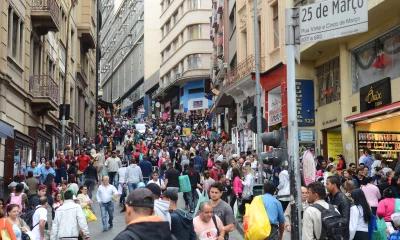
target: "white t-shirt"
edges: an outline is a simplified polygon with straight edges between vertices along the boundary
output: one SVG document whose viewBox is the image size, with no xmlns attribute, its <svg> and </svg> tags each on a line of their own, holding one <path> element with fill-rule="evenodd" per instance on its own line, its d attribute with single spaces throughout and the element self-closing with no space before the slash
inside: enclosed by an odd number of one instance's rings
<svg viewBox="0 0 400 240">
<path fill-rule="evenodd" d="M 121 167 L 123 168 L 119 168 L 117 172 L 118 174 L 119 179 L 119 183 L 124 183 L 125 181 L 125 176 L 127 167 Z"/>
<path fill-rule="evenodd" d="M 154 183 L 161 187 L 164 187 L 164 181 L 161 179 L 160 179 L 156 181 L 155 182 L 152 178 L 150 181 L 148 181 L 147 185 L 151 183 Z"/>
<path fill-rule="evenodd" d="M 198 216 L 193 219 L 194 230 L 196 231 L 197 239 L 202 240 L 213 240 L 218 238 L 217 231 L 216 227 L 212 219 L 207 223 L 206 223 L 201 220 L 199 216 Z M 224 226 L 222 222 L 218 216 L 216 216 L 216 222 L 218 226 L 219 230 L 224 228 Z"/>
<path fill-rule="evenodd" d="M 37 224 L 41 222 L 39 221 L 42 220 L 47 221 L 47 209 L 44 208 L 40 206 L 35 212 L 32 218 L 32 222 L 33 226 L 35 226 L 32 230 L 32 231 L 35 235 L 36 236 L 36 240 L 40 240 L 40 224 Z"/>
</svg>

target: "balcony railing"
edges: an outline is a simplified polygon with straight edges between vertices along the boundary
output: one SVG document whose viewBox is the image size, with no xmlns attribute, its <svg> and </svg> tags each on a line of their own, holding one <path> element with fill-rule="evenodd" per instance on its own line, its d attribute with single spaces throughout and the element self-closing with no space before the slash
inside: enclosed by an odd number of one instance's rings
<svg viewBox="0 0 400 240">
<path fill-rule="evenodd" d="M 253 72 L 255 72 L 255 57 L 254 55 L 250 55 L 250 56 L 245 59 L 247 60 L 242 61 L 235 69 L 231 71 L 226 74 L 226 87 L 229 87 L 236 83 Z M 260 70 L 261 72 L 264 68 L 265 64 L 264 63 L 264 58 L 260 56 Z"/>
<path fill-rule="evenodd" d="M 60 10 L 56 0 L 32 0 L 31 11 L 34 12 L 40 12 L 49 11 L 52 18 L 58 29 L 59 25 L 59 14 Z"/>
<path fill-rule="evenodd" d="M 48 98 L 58 105 L 59 103 L 59 89 L 57 84 L 50 76 L 46 75 L 34 75 L 36 76 L 31 76 L 30 79 L 29 89 L 34 98 L 41 98 L 45 99 Z"/>
</svg>

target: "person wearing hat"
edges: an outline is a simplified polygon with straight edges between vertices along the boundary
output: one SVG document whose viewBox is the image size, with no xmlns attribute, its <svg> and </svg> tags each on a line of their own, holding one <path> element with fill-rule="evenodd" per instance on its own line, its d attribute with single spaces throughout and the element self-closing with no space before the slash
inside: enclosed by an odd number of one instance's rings
<svg viewBox="0 0 400 240">
<path fill-rule="evenodd" d="M 216 181 L 218 181 L 218 175 L 224 172 L 223 171 L 221 168 L 221 162 L 220 160 L 216 160 L 214 163 L 214 167 L 210 170 L 210 177 Z"/>
<path fill-rule="evenodd" d="M 400 213 L 393 213 L 391 216 L 392 221 L 395 227 L 396 232 L 391 233 L 387 239 L 388 240 L 396 240 L 400 239 Z"/>
<path fill-rule="evenodd" d="M 162 199 L 160 199 L 161 193 L 161 188 L 155 183 L 150 183 L 145 187 L 152 191 L 154 199 L 154 209 L 155 215 L 160 217 L 164 219 L 163 220 L 169 223 L 171 229 L 171 218 L 169 210 L 170 210 L 170 203 L 169 201 L 165 201 Z"/>
<path fill-rule="evenodd" d="M 194 230 L 193 221 L 193 216 L 187 211 L 183 209 L 178 208 L 177 204 L 178 198 L 178 194 L 174 191 L 170 190 L 166 190 L 163 194 L 163 200 L 169 201 L 169 206 L 171 218 L 171 234 L 177 239 L 181 239 L 196 240 L 196 234 Z"/>
<path fill-rule="evenodd" d="M 29 200 L 29 207 L 31 210 L 37 208 L 35 207 L 39 205 L 39 201 L 40 197 L 46 196 L 47 186 L 43 184 L 38 186 L 37 195 L 36 195 Z"/>
<path fill-rule="evenodd" d="M 129 239 L 136 240 L 154 239 L 161 240 L 168 240 L 175 239 L 171 234 L 168 222 L 163 221 L 161 217 L 153 215 L 154 209 L 154 200 L 153 193 L 149 189 L 145 188 L 139 188 L 134 190 L 128 195 L 124 210 L 125 214 L 125 221 L 127 225 L 126 229 L 124 230 L 115 237 L 114 240 L 125 240 Z"/>
</svg>

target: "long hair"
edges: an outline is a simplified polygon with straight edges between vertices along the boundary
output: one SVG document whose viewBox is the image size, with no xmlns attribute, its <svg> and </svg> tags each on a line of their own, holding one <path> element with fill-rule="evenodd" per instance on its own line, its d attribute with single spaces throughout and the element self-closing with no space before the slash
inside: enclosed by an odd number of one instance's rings
<svg viewBox="0 0 400 240">
<path fill-rule="evenodd" d="M 47 189 L 46 195 L 49 196 L 52 194 L 52 184 L 54 181 L 54 175 L 50 173 L 50 174 L 47 175 L 46 179 L 43 184 L 46 185 Z"/>
<path fill-rule="evenodd" d="M 354 201 L 354 205 L 359 206 L 361 206 L 363 211 L 363 217 L 365 222 L 368 223 L 370 222 L 371 218 L 371 210 L 368 202 L 363 191 L 360 189 L 354 189 L 351 193 L 351 197 L 352 197 Z"/>
<path fill-rule="evenodd" d="M 240 179 L 240 172 L 238 168 L 234 167 L 233 169 L 232 167 L 232 181 L 234 181 L 236 177 L 239 177 Z"/>
</svg>

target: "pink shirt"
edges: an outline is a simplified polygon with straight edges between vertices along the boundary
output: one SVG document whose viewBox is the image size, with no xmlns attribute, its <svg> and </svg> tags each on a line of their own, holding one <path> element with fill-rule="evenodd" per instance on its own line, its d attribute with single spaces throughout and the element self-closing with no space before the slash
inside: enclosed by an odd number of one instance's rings
<svg viewBox="0 0 400 240">
<path fill-rule="evenodd" d="M 378 205 L 379 200 L 381 197 L 381 195 L 378 187 L 373 184 L 368 183 L 366 186 L 362 186 L 361 188 L 365 195 L 370 207 L 377 207 Z"/>
<path fill-rule="evenodd" d="M 202 240 L 214 240 L 218 238 L 217 231 L 217 230 L 214 223 L 212 219 L 207 223 L 201 220 L 199 215 L 193 219 L 193 224 L 197 237 L 197 239 Z M 222 222 L 218 216 L 214 216 L 216 217 L 216 221 L 219 229 L 223 229 L 224 227 L 223 223 Z"/>
<path fill-rule="evenodd" d="M 392 221 L 391 216 L 395 211 L 395 199 L 393 198 L 387 198 L 385 199 L 384 199 L 379 202 L 376 214 L 378 218 L 384 218 L 385 222 L 387 222 Z"/>
<path fill-rule="evenodd" d="M 240 178 L 236 176 L 233 182 L 234 192 L 237 196 L 238 194 L 243 192 L 243 187 L 242 182 Z"/>
</svg>

